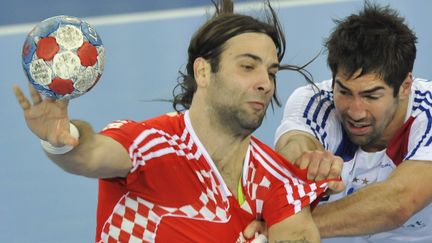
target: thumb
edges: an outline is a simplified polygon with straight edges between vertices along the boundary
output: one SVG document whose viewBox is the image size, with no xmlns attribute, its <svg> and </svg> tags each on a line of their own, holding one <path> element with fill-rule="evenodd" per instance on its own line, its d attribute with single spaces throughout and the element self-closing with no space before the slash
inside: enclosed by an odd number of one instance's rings
<svg viewBox="0 0 432 243">
<path fill-rule="evenodd" d="M 72 146 L 74 147 L 78 145 L 79 143 L 79 139 L 76 138 L 69 133 L 66 132 L 62 134 L 60 138 L 61 143 L 64 143 L 62 144 Z"/>
<path fill-rule="evenodd" d="M 70 123 L 69 124 L 69 129 L 65 130 L 60 134 L 59 139 L 59 140 L 62 144 L 72 146 L 74 147 L 78 145 L 79 143 L 79 133 L 78 129 L 74 124 Z"/>
<path fill-rule="evenodd" d="M 343 191 L 345 189 L 345 185 L 343 181 L 330 181 L 326 184 L 328 185 L 328 189 L 332 191 L 329 193 L 337 193 Z"/>
<path fill-rule="evenodd" d="M 251 239 L 255 237 L 255 233 L 261 233 L 265 232 L 265 223 L 262 221 L 254 220 L 244 229 L 243 234 L 246 239 Z"/>
</svg>

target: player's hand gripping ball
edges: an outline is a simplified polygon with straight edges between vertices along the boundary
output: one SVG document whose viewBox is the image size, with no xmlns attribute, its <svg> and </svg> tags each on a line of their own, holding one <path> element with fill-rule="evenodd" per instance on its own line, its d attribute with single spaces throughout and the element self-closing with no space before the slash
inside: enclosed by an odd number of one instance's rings
<svg viewBox="0 0 432 243">
<path fill-rule="evenodd" d="M 55 99 L 71 99 L 82 95 L 91 89 L 97 82 L 102 74 L 104 66 L 104 48 L 101 39 L 93 27 L 79 18 L 68 16 L 56 16 L 47 19 L 37 24 L 28 35 L 24 44 L 22 52 L 22 64 L 29 81 L 36 89 L 40 93 L 45 96 Z"/>
</svg>

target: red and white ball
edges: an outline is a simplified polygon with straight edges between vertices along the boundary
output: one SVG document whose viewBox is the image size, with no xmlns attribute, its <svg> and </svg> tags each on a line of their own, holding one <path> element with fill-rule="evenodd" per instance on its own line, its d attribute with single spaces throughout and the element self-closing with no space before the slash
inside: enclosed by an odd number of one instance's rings
<svg viewBox="0 0 432 243">
<path fill-rule="evenodd" d="M 39 92 L 45 96 L 57 99 L 71 99 L 82 95 L 89 91 L 97 82 L 100 78 L 102 74 L 104 66 L 104 48 L 101 39 L 93 27 L 86 22 L 78 18 L 70 16 L 56 16 L 47 19 L 39 23 L 28 35 L 24 44 L 22 52 L 22 61 L 23 67 L 29 81 Z"/>
</svg>

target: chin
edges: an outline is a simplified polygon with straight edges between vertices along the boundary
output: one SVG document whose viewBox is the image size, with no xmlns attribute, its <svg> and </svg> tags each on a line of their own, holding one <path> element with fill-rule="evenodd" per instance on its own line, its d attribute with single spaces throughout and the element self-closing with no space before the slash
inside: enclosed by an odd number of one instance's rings
<svg viewBox="0 0 432 243">
<path fill-rule="evenodd" d="M 348 134 L 349 137 L 351 141 L 352 142 L 357 145 L 361 146 L 365 146 L 370 144 L 372 141 L 373 140 L 370 135 L 357 136 L 350 134 Z"/>
</svg>

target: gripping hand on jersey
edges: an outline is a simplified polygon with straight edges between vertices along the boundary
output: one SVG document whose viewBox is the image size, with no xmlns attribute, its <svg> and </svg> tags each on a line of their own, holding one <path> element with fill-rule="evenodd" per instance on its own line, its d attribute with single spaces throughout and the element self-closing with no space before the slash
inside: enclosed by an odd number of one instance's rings
<svg viewBox="0 0 432 243">
<path fill-rule="evenodd" d="M 53 145 L 59 147 L 66 145 L 74 146 L 78 145 L 78 140 L 71 135 L 69 129 L 68 104 L 68 100 L 56 100 L 49 98 L 44 98 L 29 84 L 30 95 L 31 101 L 27 98 L 19 87 L 15 86 L 13 89 L 15 96 L 24 113 L 24 117 L 27 125 L 32 132 L 41 139 L 47 141 Z"/>
<path fill-rule="evenodd" d="M 331 193 L 336 193 L 342 191 L 345 187 L 344 183 L 340 179 L 340 177 L 343 165 L 343 160 L 338 156 L 334 155 L 328 151 L 323 151 L 317 150 L 313 151 L 306 151 L 292 163 L 302 169 L 307 169 L 307 180 L 320 181 L 326 179 L 332 180 L 328 182 L 328 186 Z"/>
</svg>

